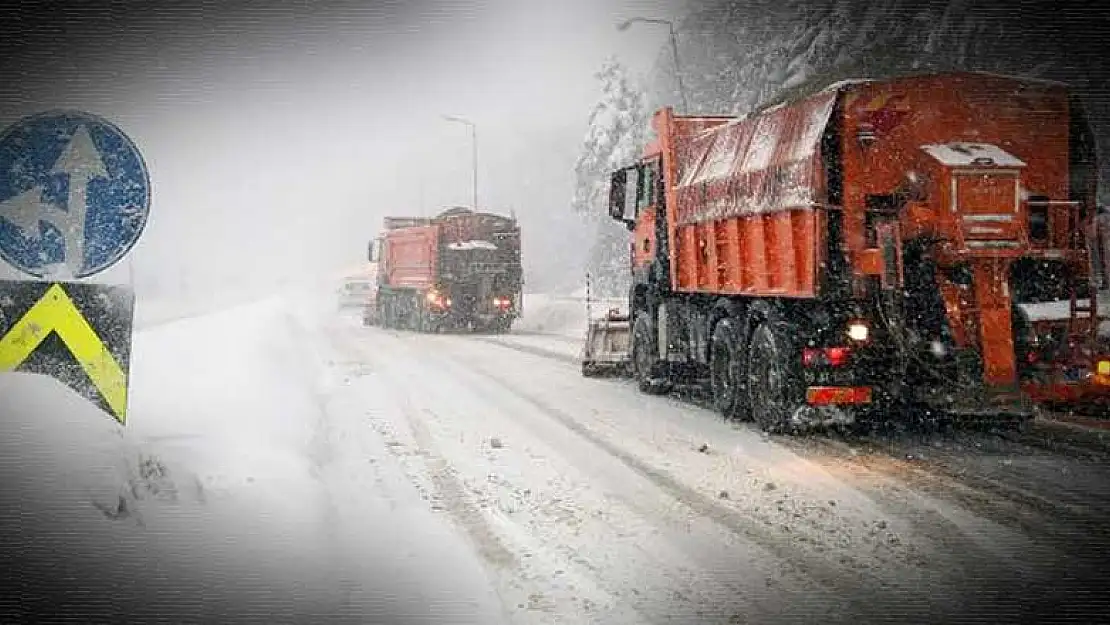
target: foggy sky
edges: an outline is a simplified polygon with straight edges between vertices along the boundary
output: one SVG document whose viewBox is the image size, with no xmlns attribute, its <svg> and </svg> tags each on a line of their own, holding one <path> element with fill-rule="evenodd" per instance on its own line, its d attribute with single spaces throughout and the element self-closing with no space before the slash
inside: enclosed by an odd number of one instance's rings
<svg viewBox="0 0 1110 625">
<path fill-rule="evenodd" d="M 138 144 L 150 170 L 154 198 L 147 231 L 130 258 L 141 290 L 153 293 L 213 283 L 264 285 L 301 274 L 337 271 L 358 264 L 383 215 L 431 213 L 445 206 L 471 204 L 471 150 L 469 128 L 442 120 L 442 114 L 466 117 L 478 126 L 480 205 L 498 212 L 514 210 L 523 223 L 526 263 L 533 272 L 549 272 L 570 244 L 553 227 L 569 210 L 574 164 L 590 110 L 600 93 L 593 74 L 608 55 L 616 55 L 641 74 L 650 68 L 666 38 L 665 29 L 642 25 L 621 34 L 613 26 L 626 16 L 671 17 L 683 7 L 667 0 L 529 0 L 374 2 L 291 3 L 270 2 L 146 4 L 114 2 L 44 10 L 26 4 L 0 25 L 4 63 L 0 81 L 0 125 L 6 126 L 23 115 L 58 108 L 79 108 L 114 121 Z M 99 280 L 127 281 L 127 259 Z"/>
</svg>

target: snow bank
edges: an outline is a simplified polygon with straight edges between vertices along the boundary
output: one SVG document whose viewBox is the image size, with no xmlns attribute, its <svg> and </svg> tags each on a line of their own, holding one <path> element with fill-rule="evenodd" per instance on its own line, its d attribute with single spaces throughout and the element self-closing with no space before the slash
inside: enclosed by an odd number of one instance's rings
<svg viewBox="0 0 1110 625">
<path fill-rule="evenodd" d="M 272 299 L 212 316 L 163 325 L 135 335 L 129 424 L 124 429 L 60 383 L 48 377 L 25 374 L 1 375 L 4 468 L 2 522 L 5 553 L 23 553 L 24 562 L 5 564 L 5 572 L 24 585 L 24 607 L 36 602 L 70 614 L 112 613 L 117 621 L 124 615 L 210 621 L 226 620 L 271 622 L 264 614 L 316 614 L 337 605 L 323 492 L 314 476 L 310 447 L 314 398 L 289 378 L 297 374 L 275 322 L 281 303 Z"/>
<path fill-rule="evenodd" d="M 357 273 L 345 274 L 339 277 L 319 279 L 298 278 L 284 280 L 282 286 L 265 283 L 257 285 L 239 285 L 213 284 L 210 289 L 199 292 L 184 292 L 153 297 L 140 293 L 136 295 L 135 326 L 139 329 L 149 328 L 158 325 L 220 312 L 277 296 L 287 296 L 312 292 L 335 301 L 337 289 L 343 284 L 346 277 L 358 275 L 372 277 L 374 268 L 363 268 Z"/>
<path fill-rule="evenodd" d="M 4 431 L 0 439 L 0 451 L 5 459 L 4 496 L 18 494 L 19 510 L 37 517 L 35 522 L 77 521 L 94 529 L 112 527 L 104 518 L 136 512 L 138 499 L 145 493 L 158 493 L 160 487 L 168 487 L 166 495 L 173 499 L 173 484 L 159 484 L 155 469 L 156 459 L 146 458 L 133 438 L 108 416 L 53 378 L 38 374 L 11 373 L 0 375 L 0 394 L 3 398 L 2 421 Z"/>
<path fill-rule="evenodd" d="M 287 544 L 288 555 L 301 550 L 307 558 L 315 555 L 313 536 L 321 534 L 321 503 L 310 457 L 313 432 L 314 399 L 295 376 L 304 368 L 283 338 L 280 314 L 285 304 L 277 297 L 209 315 L 162 325 L 139 334 L 135 340 L 130 428 L 162 456 L 196 474 L 209 500 L 218 499 L 242 514 L 239 525 L 253 525 L 252 534 L 266 530 L 269 536 L 252 541 L 265 551 L 268 545 Z"/>
<path fill-rule="evenodd" d="M 187 534 L 190 512 L 196 512 L 196 491 L 190 493 L 188 476 L 170 474 L 158 458 L 145 452 L 137 440 L 107 416 L 52 377 L 11 372 L 0 376 L 0 396 L 3 398 L 0 450 L 5 461 L 0 492 L 0 544 L 7 555 L 1 576 L 10 597 L 19 596 L 21 610 L 48 610 L 55 613 L 142 616 L 158 605 L 157 596 L 170 591 L 188 590 L 189 582 L 201 581 L 189 568 L 197 564 L 175 556 L 174 537 Z M 0 611 L 8 618 L 9 603 L 0 603 Z M 181 521 L 166 524 L 167 515 L 176 515 Z M 176 556 L 187 556 L 196 552 L 176 552 Z M 205 588 L 191 589 L 201 597 Z M 161 612 L 177 613 L 176 607 Z"/>
</svg>

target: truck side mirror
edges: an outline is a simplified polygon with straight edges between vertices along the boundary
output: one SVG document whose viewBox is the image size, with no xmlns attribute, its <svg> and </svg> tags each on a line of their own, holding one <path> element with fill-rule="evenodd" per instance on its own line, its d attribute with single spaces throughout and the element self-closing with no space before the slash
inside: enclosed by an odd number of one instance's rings
<svg viewBox="0 0 1110 625">
<path fill-rule="evenodd" d="M 372 263 L 377 261 L 377 250 L 375 245 L 375 241 L 371 240 L 368 244 L 368 261 Z"/>
<path fill-rule="evenodd" d="M 625 195 L 625 188 L 627 176 L 627 170 L 622 169 L 612 173 L 611 178 L 609 198 L 609 214 L 612 219 L 617 220 L 622 220 L 624 215 Z"/>
<path fill-rule="evenodd" d="M 631 229 L 635 223 L 637 192 L 639 184 L 640 166 L 633 166 L 618 170 L 611 175 L 609 206 L 609 214 L 612 219 L 622 222 Z M 633 174 L 630 178 L 629 173 Z"/>
</svg>

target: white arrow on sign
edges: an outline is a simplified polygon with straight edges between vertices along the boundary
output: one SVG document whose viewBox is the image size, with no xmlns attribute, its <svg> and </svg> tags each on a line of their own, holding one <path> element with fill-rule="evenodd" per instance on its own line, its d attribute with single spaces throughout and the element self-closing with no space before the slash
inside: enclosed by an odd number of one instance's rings
<svg viewBox="0 0 1110 625">
<path fill-rule="evenodd" d="M 69 190 L 66 210 L 42 199 L 43 186 L 38 185 L 0 203 L 0 217 L 18 227 L 26 237 L 41 240 L 39 222 L 44 221 L 58 229 L 65 242 L 65 268 L 71 276 L 81 269 L 84 262 L 84 240 L 87 211 L 87 184 L 93 178 L 107 176 L 106 168 L 86 128 L 82 125 L 78 129 L 51 170 L 53 174 L 67 174 L 69 178 Z"/>
<path fill-rule="evenodd" d="M 39 239 L 39 220 L 49 221 L 49 217 L 46 213 L 50 209 L 61 210 L 52 204 L 42 201 L 41 194 L 43 190 L 42 186 L 36 186 L 0 203 L 0 217 L 16 226 L 29 238 Z"/>
<path fill-rule="evenodd" d="M 60 174 L 68 174 L 68 195 L 66 216 L 61 224 L 54 224 L 63 233 L 65 242 L 65 263 L 68 269 L 75 274 L 84 265 L 84 240 L 87 210 L 87 187 L 90 180 L 94 178 L 107 177 L 107 170 L 95 145 L 85 126 L 81 125 L 77 129 L 68 145 L 54 166 L 51 173 Z"/>
</svg>

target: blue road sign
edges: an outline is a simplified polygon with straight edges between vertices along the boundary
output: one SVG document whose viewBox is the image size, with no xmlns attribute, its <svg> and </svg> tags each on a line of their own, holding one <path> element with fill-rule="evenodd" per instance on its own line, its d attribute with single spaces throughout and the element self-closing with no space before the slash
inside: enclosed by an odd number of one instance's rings
<svg viewBox="0 0 1110 625">
<path fill-rule="evenodd" d="M 0 258 L 19 270 L 36 277 L 57 279 L 89 277 L 106 270 L 123 258 L 139 240 L 148 220 L 151 195 L 150 177 L 143 159 L 133 142 L 118 128 L 102 118 L 80 111 L 55 111 L 23 118 L 0 133 Z"/>
</svg>

